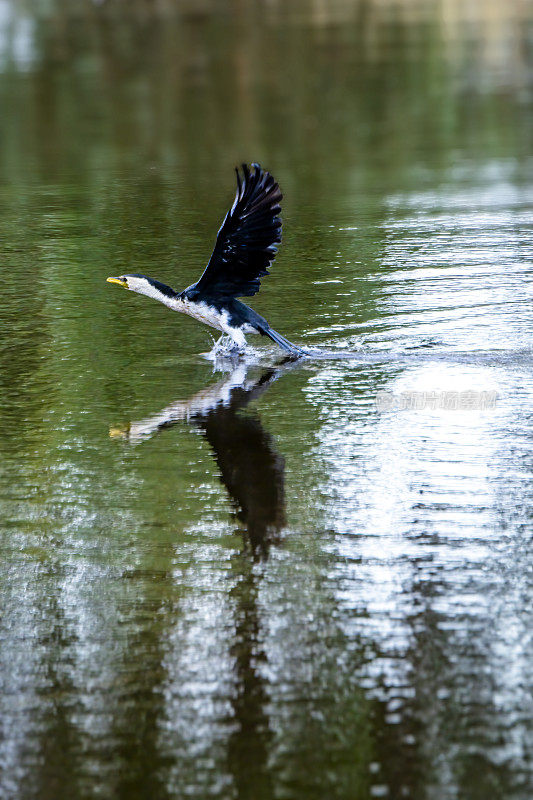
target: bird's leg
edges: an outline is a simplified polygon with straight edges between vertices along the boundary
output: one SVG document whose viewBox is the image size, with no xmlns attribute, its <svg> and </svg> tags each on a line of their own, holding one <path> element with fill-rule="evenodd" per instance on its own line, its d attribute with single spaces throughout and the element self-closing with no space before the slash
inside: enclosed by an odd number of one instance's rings
<svg viewBox="0 0 533 800">
<path fill-rule="evenodd" d="M 231 343 L 230 349 L 230 353 L 234 354 L 243 352 L 246 347 L 246 340 L 244 335 L 241 330 L 236 330 L 232 332 L 230 337 Z"/>
<path fill-rule="evenodd" d="M 213 338 L 213 347 L 212 351 L 215 355 L 222 352 L 227 352 L 229 349 L 230 351 L 234 348 L 230 348 L 230 344 L 233 342 L 233 338 L 227 334 L 223 334 L 215 341 Z"/>
<path fill-rule="evenodd" d="M 221 335 L 217 341 L 213 341 L 213 347 L 212 352 L 215 356 L 220 353 L 224 355 L 234 355 L 243 351 L 246 346 L 246 340 L 242 331 L 235 329 Z"/>
</svg>

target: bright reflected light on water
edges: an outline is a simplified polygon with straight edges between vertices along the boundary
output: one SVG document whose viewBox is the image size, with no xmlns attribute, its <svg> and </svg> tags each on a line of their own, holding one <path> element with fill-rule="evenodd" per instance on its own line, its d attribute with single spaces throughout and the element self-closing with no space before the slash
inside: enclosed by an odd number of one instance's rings
<svg viewBox="0 0 533 800">
<path fill-rule="evenodd" d="M 479 367 L 453 366 L 437 363 L 407 370 L 384 385 L 391 393 L 479 390 L 498 391 L 499 401 L 493 409 L 464 411 L 435 408 L 385 412 L 369 416 L 365 402 L 354 405 L 343 386 L 348 376 L 345 370 L 335 369 L 319 374 L 309 387 L 308 398 L 320 407 L 322 423 L 317 454 L 323 461 L 327 481 L 320 491 L 328 500 L 324 511 L 335 531 L 337 600 L 347 637 L 364 635 L 379 654 L 362 669 L 369 691 L 385 701 L 400 697 L 394 708 L 400 708 L 422 689 L 412 671 L 418 669 L 412 659 L 420 644 L 418 637 L 432 635 L 435 657 L 450 662 L 434 675 L 430 701 L 435 717 L 448 715 L 451 703 L 461 702 L 464 714 L 474 713 L 475 703 L 489 701 L 505 726 L 514 729 L 512 740 L 491 745 L 495 761 L 509 759 L 519 764 L 527 755 L 527 702 L 530 614 L 518 619 L 503 599 L 512 584 L 523 585 L 529 559 L 518 536 L 510 534 L 507 521 L 514 518 L 514 525 L 526 526 L 530 510 L 519 493 L 501 493 L 501 476 L 513 473 L 513 485 L 525 485 L 529 473 L 523 412 L 517 417 L 517 399 L 525 392 L 521 376 Z M 527 391 L 531 405 L 533 382 L 530 378 Z M 465 662 L 477 665 L 469 677 Z"/>
</svg>

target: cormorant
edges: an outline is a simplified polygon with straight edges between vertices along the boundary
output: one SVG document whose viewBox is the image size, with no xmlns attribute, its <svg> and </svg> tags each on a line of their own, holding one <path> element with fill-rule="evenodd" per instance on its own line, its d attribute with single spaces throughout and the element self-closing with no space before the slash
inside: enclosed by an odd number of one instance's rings
<svg viewBox="0 0 533 800">
<path fill-rule="evenodd" d="M 206 268 L 198 281 L 180 293 L 159 281 L 141 274 L 125 274 L 119 277 L 108 277 L 107 281 L 160 301 L 173 310 L 185 313 L 220 331 L 231 338 L 234 350 L 241 350 L 246 344 L 245 334 L 258 333 L 268 337 L 293 356 L 303 355 L 304 351 L 271 328 L 268 322 L 252 309 L 236 298 L 242 296 L 253 296 L 259 291 L 261 278 L 269 274 L 268 269 L 277 253 L 277 246 L 281 241 L 280 203 L 282 194 L 278 184 L 270 173 L 254 162 L 252 172 L 246 164 L 242 164 L 242 177 L 237 167 L 237 192 L 232 206 L 219 229 L 214 249 Z"/>
</svg>

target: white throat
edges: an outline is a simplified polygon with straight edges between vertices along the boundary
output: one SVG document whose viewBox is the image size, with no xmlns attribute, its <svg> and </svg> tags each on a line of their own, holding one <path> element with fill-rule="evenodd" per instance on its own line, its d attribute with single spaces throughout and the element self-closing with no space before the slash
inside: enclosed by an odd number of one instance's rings
<svg viewBox="0 0 533 800">
<path fill-rule="evenodd" d="M 171 297 L 160 290 L 144 278 L 136 278 L 128 277 L 128 288 L 132 291 L 149 297 L 162 303 L 173 310 L 184 310 L 180 307 L 183 302 L 176 297 Z"/>
</svg>

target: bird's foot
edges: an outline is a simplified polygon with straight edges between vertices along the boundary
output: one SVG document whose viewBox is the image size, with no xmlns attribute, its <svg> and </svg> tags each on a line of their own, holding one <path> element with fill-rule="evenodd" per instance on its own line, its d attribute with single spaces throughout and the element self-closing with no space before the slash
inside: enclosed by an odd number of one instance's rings
<svg viewBox="0 0 533 800">
<path fill-rule="evenodd" d="M 246 345 L 241 345 L 236 342 L 229 337 L 230 339 L 227 345 L 227 352 L 232 356 L 244 354 L 246 349 Z"/>
</svg>

